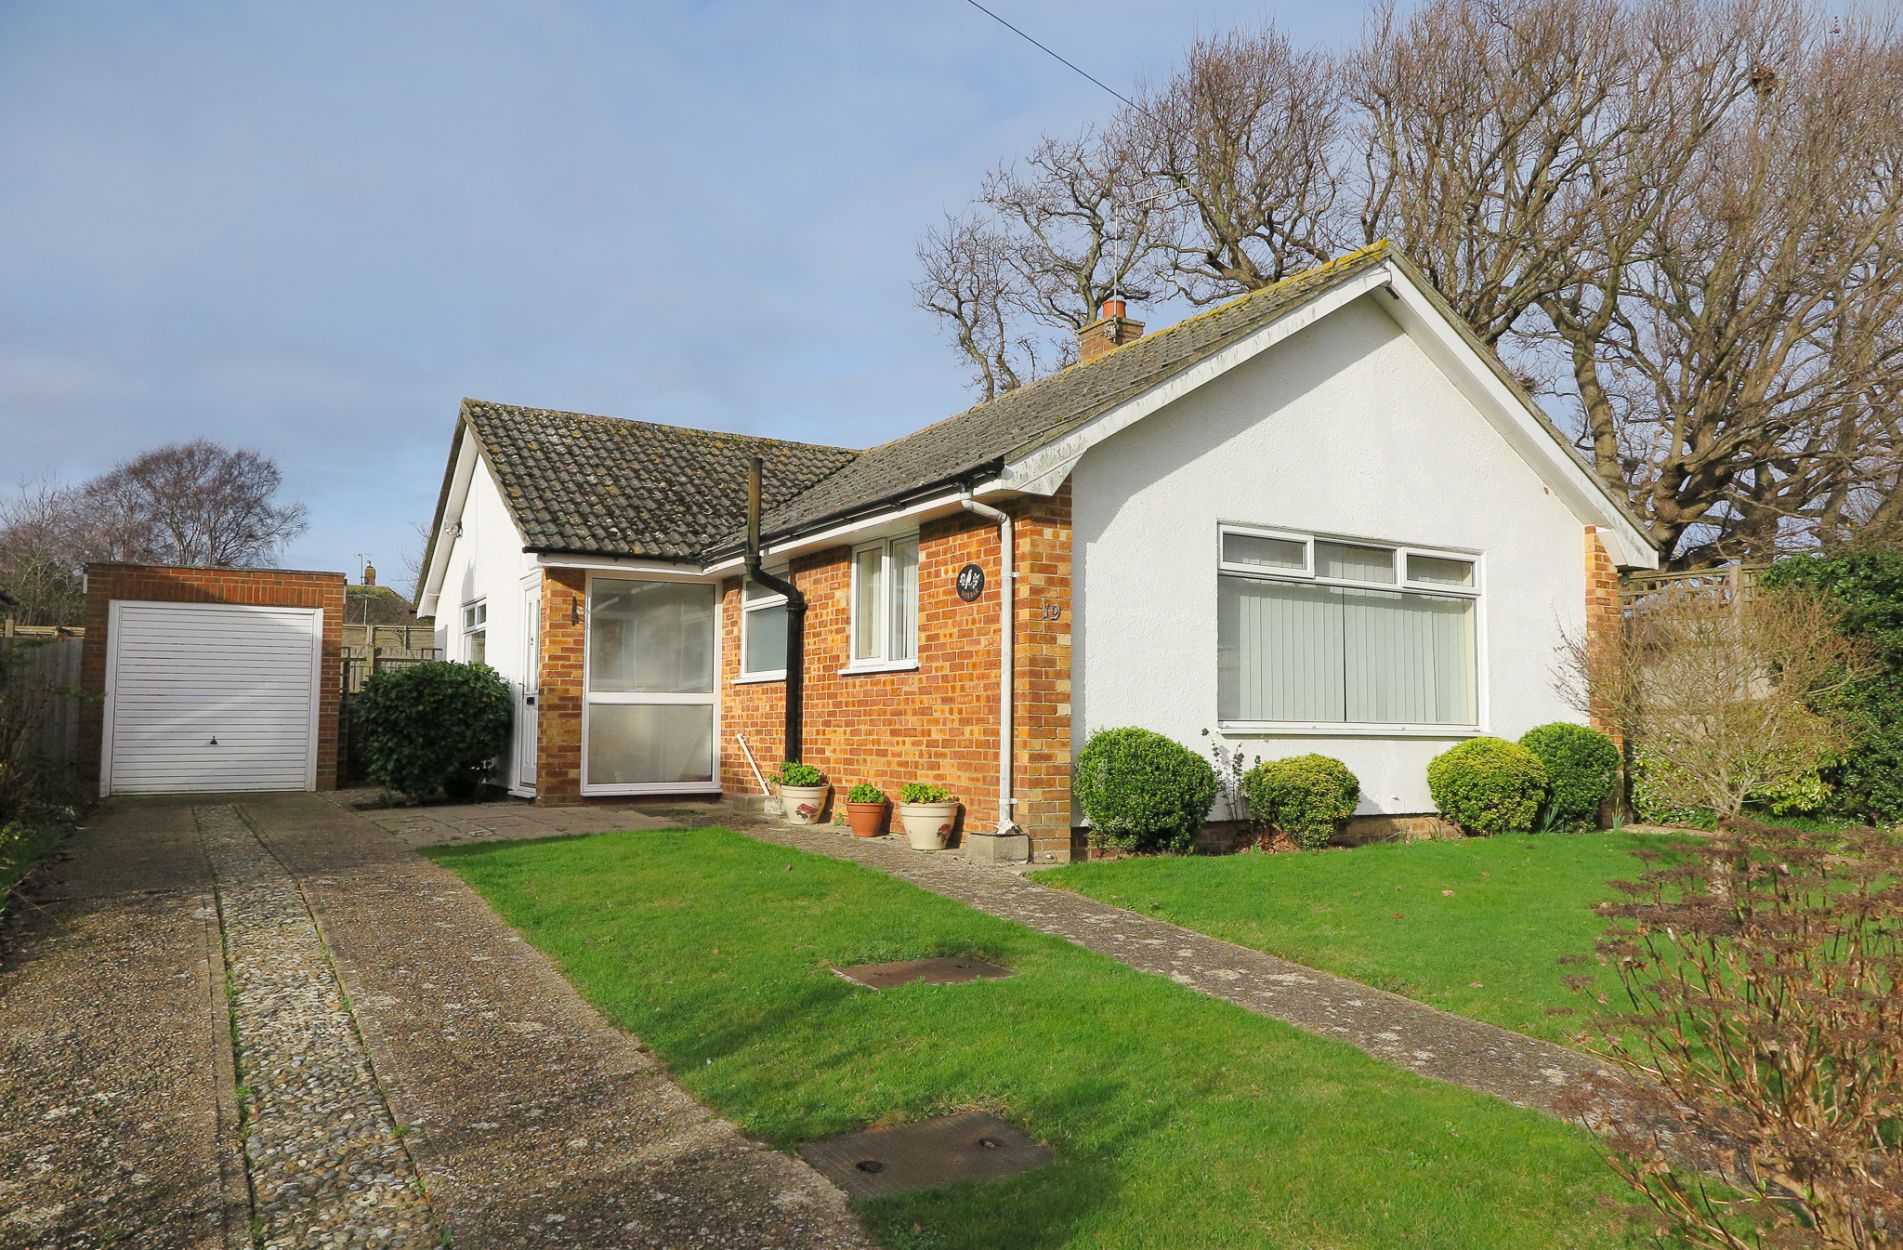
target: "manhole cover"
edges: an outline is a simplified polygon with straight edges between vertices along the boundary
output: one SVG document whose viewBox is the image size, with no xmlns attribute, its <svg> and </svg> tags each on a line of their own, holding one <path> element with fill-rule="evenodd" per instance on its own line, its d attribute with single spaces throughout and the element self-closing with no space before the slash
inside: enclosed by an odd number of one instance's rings
<svg viewBox="0 0 1903 1250">
<path fill-rule="evenodd" d="M 799 1153 L 804 1160 L 856 1199 L 880 1197 L 967 1181 L 992 1181 L 1038 1167 L 1052 1160 L 1052 1152 L 1016 1127 L 988 1114 L 964 1113 L 896 1127 L 872 1130 L 800 1145 Z"/>
<path fill-rule="evenodd" d="M 927 959 L 837 967 L 833 970 L 848 980 L 875 989 L 885 989 L 915 982 L 945 985 L 963 984 L 978 980 L 1001 979 L 1013 975 L 1010 969 L 978 959 L 963 957 L 938 957 Z"/>
</svg>

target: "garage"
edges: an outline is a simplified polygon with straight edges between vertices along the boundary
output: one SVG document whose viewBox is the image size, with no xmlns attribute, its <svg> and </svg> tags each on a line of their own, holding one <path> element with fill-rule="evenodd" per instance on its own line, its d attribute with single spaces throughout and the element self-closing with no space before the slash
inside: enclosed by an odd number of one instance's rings
<svg viewBox="0 0 1903 1250">
<path fill-rule="evenodd" d="M 334 786 L 343 576 L 270 570 L 192 569 L 162 566 L 96 565 L 88 569 L 88 622 L 83 684 L 98 694 L 96 753 L 100 794 L 127 794 L 312 790 Z"/>
</svg>

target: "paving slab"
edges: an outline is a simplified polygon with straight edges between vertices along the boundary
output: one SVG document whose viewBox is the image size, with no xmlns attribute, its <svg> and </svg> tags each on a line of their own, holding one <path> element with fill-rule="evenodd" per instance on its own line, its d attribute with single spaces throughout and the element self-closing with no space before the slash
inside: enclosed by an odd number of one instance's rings
<svg viewBox="0 0 1903 1250">
<path fill-rule="evenodd" d="M 232 1250 L 249 1245 L 247 1198 L 237 1144 L 219 935 L 207 862 L 198 844 L 189 801 L 106 804 L 39 878 L 23 906 L 0 979 L 0 1247 L 38 1250 L 120 1245 L 152 1250 Z"/>
</svg>

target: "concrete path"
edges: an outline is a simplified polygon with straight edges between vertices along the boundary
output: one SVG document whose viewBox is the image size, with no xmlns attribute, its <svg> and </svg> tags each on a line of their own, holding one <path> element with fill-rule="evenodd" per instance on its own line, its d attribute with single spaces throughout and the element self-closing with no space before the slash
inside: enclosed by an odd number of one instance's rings
<svg viewBox="0 0 1903 1250">
<path fill-rule="evenodd" d="M 115 802 L 58 869 L 0 987 L 0 1247 L 126 1245 L 197 1248 L 266 1245 L 419 1247 L 446 1235 L 463 1247 L 859 1247 L 867 1244 L 839 1193 L 799 1160 L 757 1145 L 695 1103 L 627 1036 L 585 1005 L 546 960 L 509 930 L 461 880 L 412 852 L 397 812 L 365 816 L 317 795 L 278 795 L 211 801 Z M 665 819 L 580 808 L 510 829 L 513 836 L 622 827 Z M 519 807 L 443 809 L 456 836 L 479 836 Z M 234 1088 L 243 1089 L 249 1167 L 239 1155 Z M 236 1022 L 243 1086 L 229 1067 Z"/>
</svg>

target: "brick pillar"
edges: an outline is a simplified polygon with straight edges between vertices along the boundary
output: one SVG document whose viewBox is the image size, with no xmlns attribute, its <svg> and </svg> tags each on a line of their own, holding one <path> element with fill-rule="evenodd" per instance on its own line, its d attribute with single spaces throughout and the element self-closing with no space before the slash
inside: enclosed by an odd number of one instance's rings
<svg viewBox="0 0 1903 1250">
<path fill-rule="evenodd" d="M 1585 641 L 1589 654 L 1618 642 L 1622 628 L 1621 581 L 1619 572 L 1594 526 L 1585 526 L 1584 531 L 1585 593 Z M 1593 727 L 1612 736 L 1617 741 L 1620 736 L 1617 727 L 1595 709 L 1591 719 Z"/>
<path fill-rule="evenodd" d="M 552 804 L 578 802 L 582 774 L 581 737 L 587 609 L 585 571 L 569 569 L 545 569 L 541 605 L 541 673 L 538 697 L 537 802 Z"/>
<path fill-rule="evenodd" d="M 1068 483 L 1053 498 L 1027 500 L 1014 507 L 1017 573 L 1014 645 L 1014 767 L 1015 819 L 1030 840 L 1034 862 L 1068 861 L 1071 853 L 1071 787 L 1072 763 L 1071 698 L 1072 565 L 1071 489 Z"/>
</svg>

